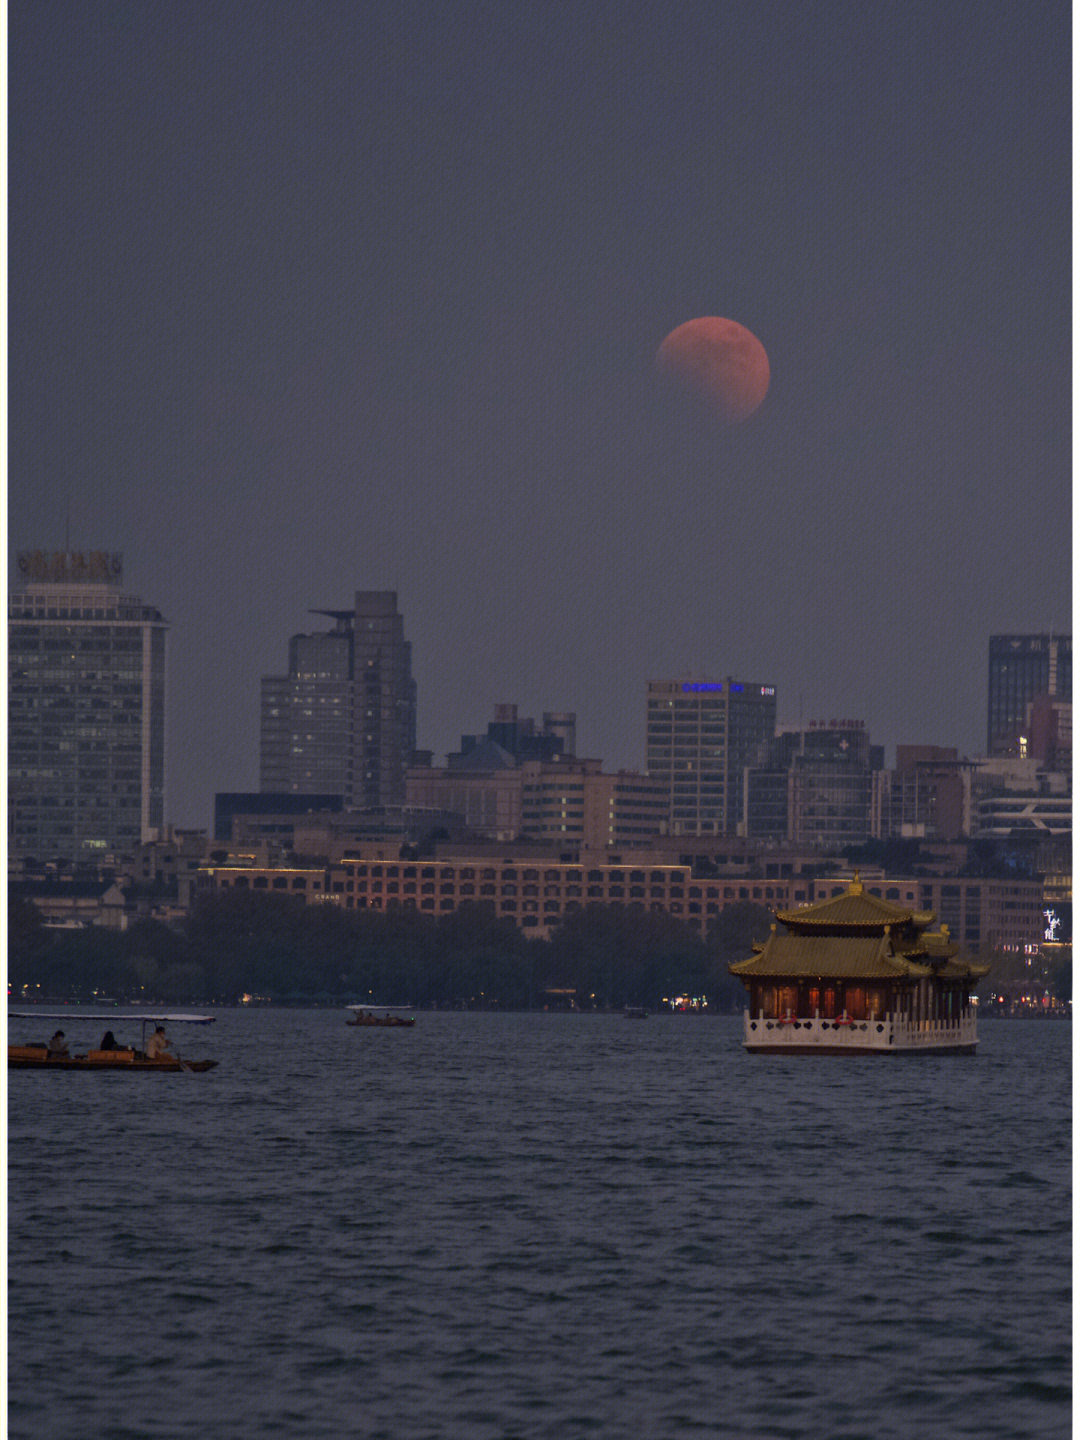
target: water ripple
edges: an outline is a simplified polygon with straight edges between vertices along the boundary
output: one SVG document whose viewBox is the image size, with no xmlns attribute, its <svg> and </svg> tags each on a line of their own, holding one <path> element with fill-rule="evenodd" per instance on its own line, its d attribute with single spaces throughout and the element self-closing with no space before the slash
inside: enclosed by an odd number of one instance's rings
<svg viewBox="0 0 1080 1440">
<path fill-rule="evenodd" d="M 1056 1440 L 1069 1434 L 1069 1036 L 1066 1026 L 1021 1021 L 987 1025 L 978 1056 L 846 1063 L 746 1056 L 734 1022 L 661 1017 L 631 1028 L 618 1016 L 421 1015 L 415 1030 L 371 1036 L 345 1029 L 340 1012 L 224 1012 L 205 1043 L 221 1068 L 151 1088 L 116 1075 L 77 1088 L 27 1071 L 9 1075 L 9 1433 L 16 1440 L 205 1440 L 208 1434 L 312 1440 L 560 1440 L 632 1434 L 660 1440 L 715 1434 L 734 1440 L 905 1440 L 923 1434 L 950 1440 Z"/>
</svg>

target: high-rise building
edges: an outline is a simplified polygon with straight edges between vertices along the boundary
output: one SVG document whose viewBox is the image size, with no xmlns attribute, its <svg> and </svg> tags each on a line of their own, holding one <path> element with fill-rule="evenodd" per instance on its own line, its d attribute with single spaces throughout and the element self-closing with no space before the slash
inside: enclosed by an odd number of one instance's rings
<svg viewBox="0 0 1080 1440">
<path fill-rule="evenodd" d="M 796 845 L 812 846 L 827 850 L 840 850 L 844 845 L 865 843 L 871 836 L 874 775 L 884 773 L 883 747 L 871 745 L 862 720 L 831 721 L 811 725 L 783 737 L 794 743 L 789 762 L 789 840 Z"/>
<path fill-rule="evenodd" d="M 795 845 L 837 850 L 848 844 L 863 844 L 875 832 L 875 808 L 886 783 L 883 746 L 873 746 L 861 720 L 831 720 L 811 723 L 804 727 L 787 727 L 763 748 L 762 764 L 749 767 L 746 774 L 746 835 L 753 838 L 787 840 Z"/>
<path fill-rule="evenodd" d="M 668 795 L 668 826 L 670 833 L 691 835 L 736 834 L 743 820 L 743 769 L 757 762 L 762 745 L 775 734 L 776 692 L 773 686 L 724 681 L 655 681 L 648 684 L 646 769 L 649 776 L 663 781 Z"/>
<path fill-rule="evenodd" d="M 405 773 L 414 756 L 416 736 L 416 689 L 411 670 L 411 645 L 405 640 L 395 592 L 359 591 L 352 610 L 319 610 L 312 613 L 328 616 L 335 623 L 331 630 L 291 637 L 288 674 L 262 680 L 260 789 L 265 792 L 342 795 L 348 808 L 367 809 L 403 804 L 405 796 Z"/>
<path fill-rule="evenodd" d="M 334 793 L 344 796 L 349 786 L 353 704 L 353 655 L 352 612 L 343 612 L 330 632 L 294 635 L 290 640 L 288 675 L 262 678 L 260 787 L 261 791 L 307 795 Z"/>
<path fill-rule="evenodd" d="M 976 763 L 959 756 L 955 748 L 926 745 L 901 745 L 896 747 L 896 765 L 891 777 L 889 833 L 900 838 L 925 838 L 931 840 L 953 841 L 969 836 L 972 829 L 972 779 Z"/>
<path fill-rule="evenodd" d="M 25 552 L 18 554 L 16 584 L 9 598 L 9 655 L 8 831 L 11 856 L 45 862 L 91 863 L 133 853 L 136 846 L 155 837 L 164 819 L 165 642 L 167 625 L 159 611 L 124 593 L 122 556 L 103 552 Z"/>
<path fill-rule="evenodd" d="M 994 635 L 989 639 L 989 667 L 987 756 L 992 757 L 1022 756 L 1026 751 L 1031 719 L 1031 705 L 1042 697 L 1051 697 L 1071 704 L 1071 635 L 1042 635 Z"/>
</svg>

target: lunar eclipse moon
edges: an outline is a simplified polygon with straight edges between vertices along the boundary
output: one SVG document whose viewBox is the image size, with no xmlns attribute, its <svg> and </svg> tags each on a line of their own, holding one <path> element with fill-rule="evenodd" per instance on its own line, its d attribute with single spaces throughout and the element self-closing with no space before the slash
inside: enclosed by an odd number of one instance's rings
<svg viewBox="0 0 1080 1440">
<path fill-rule="evenodd" d="M 765 397 L 770 383 L 770 366 L 766 349 L 753 333 L 735 321 L 719 317 L 702 317 L 682 323 L 666 337 L 657 350 L 655 360 L 657 369 L 664 380 L 728 424 L 745 420 L 758 409 Z"/>
</svg>

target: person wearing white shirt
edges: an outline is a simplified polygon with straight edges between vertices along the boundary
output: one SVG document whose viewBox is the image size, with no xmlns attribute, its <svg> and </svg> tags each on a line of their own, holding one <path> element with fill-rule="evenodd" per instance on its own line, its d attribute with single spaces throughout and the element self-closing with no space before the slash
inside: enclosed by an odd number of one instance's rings
<svg viewBox="0 0 1080 1440">
<path fill-rule="evenodd" d="M 161 1058 L 169 1058 L 167 1053 L 170 1048 L 170 1043 L 165 1034 L 164 1027 L 159 1024 L 147 1043 L 146 1052 L 147 1059 L 155 1060 Z"/>
</svg>

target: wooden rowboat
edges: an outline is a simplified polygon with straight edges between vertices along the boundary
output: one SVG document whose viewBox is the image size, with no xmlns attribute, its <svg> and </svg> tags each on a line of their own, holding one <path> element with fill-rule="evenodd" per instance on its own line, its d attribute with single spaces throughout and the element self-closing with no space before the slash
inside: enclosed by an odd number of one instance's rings
<svg viewBox="0 0 1080 1440">
<path fill-rule="evenodd" d="M 132 1045 L 109 1049 L 89 1049 L 80 1053 L 50 1055 L 47 1046 L 41 1043 L 8 1044 L 8 1068 L 94 1072 L 109 1070 L 174 1073 L 181 1072 L 205 1072 L 217 1066 L 218 1060 L 198 1059 L 194 1061 L 170 1052 L 154 1059 L 146 1055 L 146 1027 L 151 1024 L 212 1024 L 216 1016 L 143 1011 L 137 1014 L 122 1014 L 112 1011 L 90 1013 L 76 1010 L 53 1012 L 33 1010 L 24 1012 L 9 1012 L 9 1020 L 32 1020 L 36 1023 L 47 1020 L 64 1020 L 70 1027 L 82 1022 L 117 1024 L 139 1023 L 142 1027 L 142 1040 L 140 1049 Z"/>
</svg>

